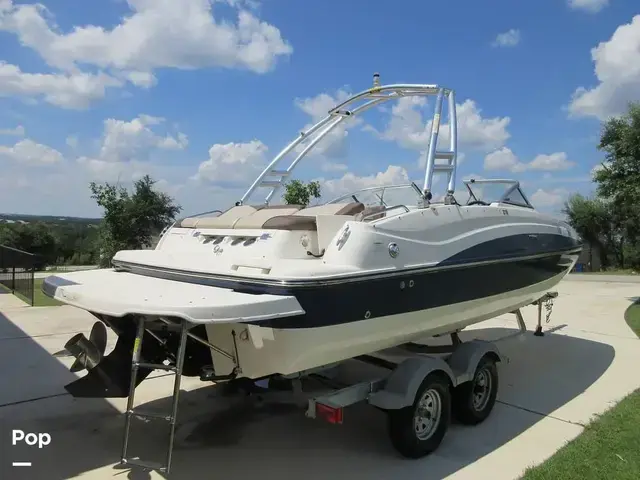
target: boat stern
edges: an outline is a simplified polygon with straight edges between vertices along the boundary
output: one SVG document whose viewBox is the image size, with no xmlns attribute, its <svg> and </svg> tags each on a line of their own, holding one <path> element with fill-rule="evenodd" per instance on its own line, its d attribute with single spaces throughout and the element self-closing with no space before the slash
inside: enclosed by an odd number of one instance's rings
<svg viewBox="0 0 640 480">
<path fill-rule="evenodd" d="M 87 371 L 85 375 L 64 387 L 74 397 L 122 398 L 130 395 L 133 355 L 140 322 L 146 324 L 141 339 L 141 362 L 154 365 L 175 364 L 181 333 L 173 327 L 186 323 L 188 330 L 185 359 L 181 371 L 181 375 L 202 377 L 204 369 L 213 367 L 213 351 L 233 352 L 232 327 L 229 334 L 210 343 L 208 334 L 214 324 L 230 326 L 304 313 L 294 296 L 240 293 L 224 288 L 173 281 L 107 269 L 54 275 L 44 278 L 42 291 L 52 298 L 87 311 L 97 320 L 88 337 L 79 333 L 70 338 L 61 354 L 76 358 L 71 371 L 78 372 Z M 154 370 L 140 365 L 134 388 Z M 108 333 L 117 337 L 112 351 L 105 355 Z"/>
</svg>

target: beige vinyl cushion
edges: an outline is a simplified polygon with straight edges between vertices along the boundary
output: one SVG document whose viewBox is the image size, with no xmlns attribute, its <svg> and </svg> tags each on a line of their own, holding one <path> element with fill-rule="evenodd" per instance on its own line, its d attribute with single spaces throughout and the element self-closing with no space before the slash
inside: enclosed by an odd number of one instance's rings
<svg viewBox="0 0 640 480">
<path fill-rule="evenodd" d="M 181 223 L 181 227 L 190 228 L 212 228 L 229 229 L 233 228 L 237 221 L 243 217 L 250 215 L 259 210 L 256 207 L 248 205 L 241 205 L 232 207 L 218 216 L 214 217 L 209 217 L 205 216 L 201 217 L 191 217 L 184 219 Z"/>
<path fill-rule="evenodd" d="M 262 227 L 264 229 L 285 230 L 292 231 L 297 230 L 312 231 L 316 231 L 317 229 L 316 217 L 289 215 L 284 215 L 280 216 L 276 216 L 271 218 L 264 223 Z"/>
<path fill-rule="evenodd" d="M 292 215 L 299 211 L 301 207 L 298 205 L 279 205 L 261 209 L 239 219 L 233 226 L 234 229 L 261 229 L 265 223 L 272 218 L 280 216 Z"/>
</svg>

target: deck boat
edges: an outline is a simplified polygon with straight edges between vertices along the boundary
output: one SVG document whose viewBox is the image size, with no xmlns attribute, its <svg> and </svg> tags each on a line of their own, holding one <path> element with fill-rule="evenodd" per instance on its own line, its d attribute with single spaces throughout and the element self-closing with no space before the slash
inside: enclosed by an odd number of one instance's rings
<svg viewBox="0 0 640 480">
<path fill-rule="evenodd" d="M 103 323 L 119 336 L 114 350 L 105 356 L 103 339 L 100 346 L 80 334 L 66 344 L 89 373 L 64 387 L 76 397 L 125 397 L 153 370 L 149 365 L 177 361 L 174 353 L 182 338 L 173 331 L 151 331 L 145 324 L 183 325 L 188 334 L 182 345 L 186 352 L 180 371 L 184 375 L 224 381 L 292 375 L 426 337 L 450 333 L 535 302 L 556 286 L 574 265 L 581 250 L 581 239 L 567 223 L 534 209 L 517 180 L 465 180 L 466 201 L 459 203 L 455 195 L 458 133 L 454 90 L 438 85 L 408 84 L 381 85 L 376 75 L 373 86 L 329 110 L 328 116 L 295 138 L 266 167 L 239 201 L 229 208 L 178 220 L 164 232 L 154 250 L 119 251 L 112 260 L 113 268 L 57 274 L 44 279 L 43 292 L 56 300 L 86 310 Z M 379 186 L 356 191 L 318 206 L 271 204 L 298 164 L 322 138 L 345 121 L 373 107 L 406 96 L 436 97 L 423 188 L 413 183 Z M 437 148 L 444 102 L 448 107 L 448 148 Z M 436 173 L 447 176 L 446 194 L 437 202 L 432 190 Z M 259 187 L 270 190 L 263 203 L 251 203 L 250 198 Z M 137 376 L 131 383 L 132 357 L 142 359 Z M 137 333 L 145 339 L 141 352 L 136 340 Z M 289 159 L 289 167 L 277 169 Z"/>
</svg>

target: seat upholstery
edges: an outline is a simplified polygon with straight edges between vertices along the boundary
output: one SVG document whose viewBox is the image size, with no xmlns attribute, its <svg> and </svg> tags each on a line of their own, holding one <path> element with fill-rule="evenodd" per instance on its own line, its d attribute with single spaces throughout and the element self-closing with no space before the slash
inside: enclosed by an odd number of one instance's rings
<svg viewBox="0 0 640 480">
<path fill-rule="evenodd" d="M 316 215 L 353 216 L 365 211 L 365 206 L 359 202 L 344 203 L 327 204 L 304 208 L 300 205 L 280 205 L 260 206 L 242 205 L 232 207 L 216 217 L 202 216 L 189 217 L 182 220 L 179 225 L 184 228 L 250 229 L 312 230 L 317 230 Z"/>
<path fill-rule="evenodd" d="M 317 231 L 316 217 L 304 216 L 298 216 L 294 215 L 281 215 L 273 217 L 267 220 L 262 226 L 263 229 L 294 230 Z"/>
<path fill-rule="evenodd" d="M 198 216 L 185 218 L 181 221 L 180 226 L 184 228 L 210 228 L 231 229 L 240 218 L 244 217 L 264 208 L 263 206 L 240 205 L 238 206 L 233 206 L 218 216 L 212 217 L 205 216 L 199 217 Z"/>
<path fill-rule="evenodd" d="M 266 207 L 244 216 L 236 221 L 233 227 L 235 229 L 261 229 L 267 221 L 275 217 L 292 215 L 299 211 L 302 207 L 301 205 L 275 205 Z"/>
<path fill-rule="evenodd" d="M 275 216 L 266 221 L 261 228 L 268 229 L 293 230 L 318 231 L 317 218 L 319 217 L 336 216 L 347 217 L 355 215 L 359 212 L 364 210 L 364 204 L 357 202 L 352 202 L 347 204 L 328 204 L 305 208 L 298 211 L 292 214 Z"/>
</svg>

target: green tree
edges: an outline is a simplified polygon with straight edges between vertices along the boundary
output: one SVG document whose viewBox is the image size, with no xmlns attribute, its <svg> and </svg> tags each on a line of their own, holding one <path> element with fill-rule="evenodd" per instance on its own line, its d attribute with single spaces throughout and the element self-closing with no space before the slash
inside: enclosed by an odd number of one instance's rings
<svg viewBox="0 0 640 480">
<path fill-rule="evenodd" d="M 611 118 L 603 123 L 600 142 L 598 148 L 605 152 L 605 161 L 602 166 L 594 175 L 594 180 L 597 185 L 597 192 L 599 196 L 611 202 L 611 211 L 614 221 L 620 229 L 620 248 L 624 249 L 626 243 L 637 245 L 640 239 L 640 104 L 631 102 L 625 115 Z"/>
<path fill-rule="evenodd" d="M 321 197 L 321 190 L 320 183 L 316 181 L 311 181 L 306 184 L 299 180 L 293 180 L 290 182 L 285 184 L 285 191 L 283 198 L 286 204 L 303 205 L 308 206 L 312 198 L 317 199 Z"/>
<path fill-rule="evenodd" d="M 597 249 L 600 253 L 604 268 L 608 265 L 607 260 L 609 254 L 617 252 L 615 239 L 616 229 L 612 217 L 610 204 L 598 198 L 590 199 L 579 194 L 575 194 L 570 197 L 565 204 L 563 212 L 567 217 L 569 223 L 586 242 Z"/>
<path fill-rule="evenodd" d="M 0 245 L 3 245 L 25 251 L 39 256 L 38 263 L 38 267 L 55 262 L 56 256 L 56 241 L 47 225 L 41 222 L 35 222 L 33 223 L 26 223 L 4 224 L 0 226 Z"/>
<path fill-rule="evenodd" d="M 100 227 L 98 242 L 100 254 L 99 264 L 104 267 L 110 265 L 111 260 L 117 251 L 147 248 L 151 246 L 152 237 L 174 221 L 175 217 L 183 209 L 178 205 L 174 204 L 174 199 L 165 193 L 154 190 L 155 182 L 148 174 L 133 184 L 133 192 L 129 193 L 125 188 L 107 183 L 99 185 L 94 182 L 90 184 L 92 197 L 104 211 L 104 217 Z"/>
</svg>

